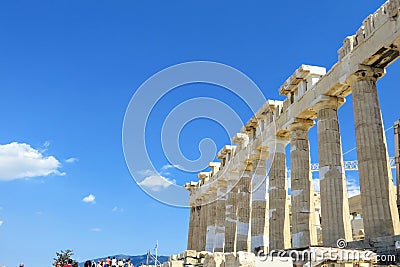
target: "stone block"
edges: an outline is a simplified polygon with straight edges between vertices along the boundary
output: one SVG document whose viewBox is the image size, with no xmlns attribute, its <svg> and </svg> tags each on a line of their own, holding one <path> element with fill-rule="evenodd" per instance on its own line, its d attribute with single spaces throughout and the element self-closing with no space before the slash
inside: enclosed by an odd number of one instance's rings
<svg viewBox="0 0 400 267">
<path fill-rule="evenodd" d="M 204 266 L 207 267 L 222 267 L 223 261 L 224 263 L 225 259 L 224 253 L 218 252 L 213 253 L 215 254 L 211 254 L 207 255 L 204 261 Z"/>
<path fill-rule="evenodd" d="M 254 253 L 250 252 L 246 252 L 240 251 L 241 252 L 237 252 L 236 263 L 236 267 L 254 267 L 255 265 L 255 259 L 256 257 Z"/>
<path fill-rule="evenodd" d="M 205 258 L 207 255 L 212 254 L 210 252 L 206 251 L 201 251 L 197 253 L 197 258 L 202 259 L 200 258 Z"/>
<path fill-rule="evenodd" d="M 198 263 L 198 259 L 197 258 L 187 257 L 186 257 L 183 262 L 184 262 L 184 265 L 194 265 Z"/>
<path fill-rule="evenodd" d="M 169 261 L 178 260 L 178 255 L 176 254 L 171 255 L 169 257 Z"/>
<path fill-rule="evenodd" d="M 169 262 L 169 267 L 183 267 L 184 263 L 182 260 L 173 260 Z"/>
<path fill-rule="evenodd" d="M 197 252 L 194 250 L 187 250 L 183 252 L 183 258 L 189 257 L 196 258 L 197 258 Z"/>
<path fill-rule="evenodd" d="M 225 260 L 222 265 L 222 267 L 236 267 L 236 253 L 226 253 L 225 256 Z"/>
</svg>

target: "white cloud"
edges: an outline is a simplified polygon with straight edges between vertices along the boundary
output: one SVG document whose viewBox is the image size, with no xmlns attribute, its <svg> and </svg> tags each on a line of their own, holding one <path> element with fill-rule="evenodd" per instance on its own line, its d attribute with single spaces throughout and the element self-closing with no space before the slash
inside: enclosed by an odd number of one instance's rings
<svg viewBox="0 0 400 267">
<path fill-rule="evenodd" d="M 79 159 L 74 157 L 72 157 L 65 160 L 66 163 L 74 163 L 78 161 L 79 161 Z"/>
<path fill-rule="evenodd" d="M 179 165 L 177 164 L 171 165 L 173 164 L 167 164 L 163 166 L 162 165 L 161 171 L 165 171 L 169 169 L 174 168 L 182 169 L 183 168 Z"/>
<path fill-rule="evenodd" d="M 83 198 L 82 201 L 86 203 L 96 204 L 95 203 L 95 196 L 93 194 L 89 194 L 89 195 Z"/>
<path fill-rule="evenodd" d="M 152 175 L 145 178 L 140 182 L 138 184 L 149 189 L 153 191 L 160 191 L 163 189 L 165 189 L 174 184 L 176 184 L 176 182 L 175 180 L 171 180 L 162 176 L 158 175 Z"/>
<path fill-rule="evenodd" d="M 57 175 L 65 175 L 65 173 L 60 172 L 61 163 L 53 156 L 46 157 L 39 150 L 32 148 L 29 144 L 13 142 L 9 144 L 0 145 L 0 181 L 7 181 L 25 178 L 43 176 L 47 176 L 52 174 Z"/>
<path fill-rule="evenodd" d="M 146 176 L 158 175 L 156 171 L 148 169 L 146 170 L 141 170 L 136 172 L 137 175 L 141 177 Z"/>
<path fill-rule="evenodd" d="M 100 232 L 103 230 L 100 228 L 93 228 L 91 229 L 90 230 L 90 231 L 95 232 Z"/>
<path fill-rule="evenodd" d="M 348 176 L 347 179 L 347 185 L 348 197 L 352 197 L 356 195 L 360 194 L 360 189 L 358 181 L 354 177 L 350 176 Z"/>
<path fill-rule="evenodd" d="M 124 209 L 116 206 L 112 209 L 112 212 L 117 212 L 121 213 L 124 212 Z"/>
<path fill-rule="evenodd" d="M 0 226 L 2 226 L 3 222 L 4 221 L 0 220 Z"/>
</svg>

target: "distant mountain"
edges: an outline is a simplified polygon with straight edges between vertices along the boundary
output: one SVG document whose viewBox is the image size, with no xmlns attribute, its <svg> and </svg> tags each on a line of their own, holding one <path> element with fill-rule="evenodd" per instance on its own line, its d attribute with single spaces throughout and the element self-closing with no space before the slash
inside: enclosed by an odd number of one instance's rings
<svg viewBox="0 0 400 267">
<path fill-rule="evenodd" d="M 104 259 L 104 260 L 108 257 L 110 257 L 112 259 L 114 257 L 117 259 L 125 259 L 127 260 L 129 258 L 135 267 L 139 266 L 142 264 L 146 264 L 147 259 L 147 255 L 141 255 L 133 256 L 120 254 L 118 255 L 108 255 L 104 257 L 100 258 L 93 259 L 89 259 L 87 260 L 98 262 L 98 260 Z M 161 263 L 168 261 L 168 256 L 158 256 L 158 261 Z M 150 256 L 149 263 L 150 265 L 154 265 L 154 261 Z M 79 263 L 79 267 L 83 267 L 84 266 L 84 262 L 80 262 L 82 263 Z"/>
</svg>

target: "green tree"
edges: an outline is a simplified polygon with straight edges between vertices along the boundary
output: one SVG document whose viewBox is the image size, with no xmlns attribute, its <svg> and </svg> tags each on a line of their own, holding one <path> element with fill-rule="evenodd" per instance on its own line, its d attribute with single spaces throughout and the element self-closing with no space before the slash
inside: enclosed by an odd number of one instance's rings
<svg viewBox="0 0 400 267">
<path fill-rule="evenodd" d="M 57 263 L 60 263 L 62 267 L 68 263 L 68 259 L 69 261 L 71 259 L 73 263 L 71 264 L 74 266 L 76 266 L 78 264 L 74 259 L 73 261 L 72 257 L 74 254 L 72 250 L 68 249 L 66 250 L 61 250 L 60 252 L 56 252 L 56 256 L 57 257 L 53 258 L 53 266 L 57 267 Z"/>
</svg>

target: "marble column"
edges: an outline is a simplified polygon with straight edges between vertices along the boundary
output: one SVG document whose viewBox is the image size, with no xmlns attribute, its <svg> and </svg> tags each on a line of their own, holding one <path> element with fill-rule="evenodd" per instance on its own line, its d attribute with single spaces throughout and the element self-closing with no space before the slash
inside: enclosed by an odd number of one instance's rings
<svg viewBox="0 0 400 267">
<path fill-rule="evenodd" d="M 226 215 L 227 193 L 227 180 L 225 176 L 222 176 L 218 181 L 217 191 L 216 210 L 216 218 L 214 246 L 214 252 L 225 252 L 225 223 Z"/>
<path fill-rule="evenodd" d="M 191 205 L 190 208 L 189 226 L 188 233 L 188 237 L 187 248 L 188 250 L 192 250 L 195 249 L 193 243 L 193 238 L 195 229 L 195 216 L 196 208 Z"/>
<path fill-rule="evenodd" d="M 189 205 L 189 209 L 190 213 L 189 222 L 188 236 L 187 249 L 190 250 L 195 250 L 196 248 L 195 237 L 198 230 L 198 220 L 197 222 L 198 217 L 196 207 L 195 196 L 197 183 L 193 182 L 191 182 L 185 184 L 184 188 L 190 192 Z"/>
<path fill-rule="evenodd" d="M 216 203 L 217 191 L 215 187 L 210 187 L 207 193 L 208 193 L 208 197 L 207 212 L 207 218 L 206 239 L 206 246 L 205 250 L 211 252 L 213 252 L 214 247 L 215 233 L 215 229 L 216 209 Z"/>
<path fill-rule="evenodd" d="M 251 250 L 252 252 L 260 250 L 266 251 L 269 245 L 269 237 L 268 202 L 268 194 L 267 190 L 268 186 L 268 182 L 266 166 L 266 155 L 264 155 L 268 153 L 263 151 L 261 155 L 257 155 L 255 159 L 252 160 L 252 183 L 251 226 Z"/>
<path fill-rule="evenodd" d="M 238 193 L 237 178 L 233 176 L 238 173 L 232 172 L 228 175 L 227 193 L 228 191 L 226 205 L 225 230 L 225 252 L 236 252 L 237 227 L 237 207 Z"/>
<path fill-rule="evenodd" d="M 395 148 L 395 162 L 396 166 L 397 192 L 397 205 L 399 210 L 400 208 L 400 120 L 399 120 L 395 123 L 394 128 Z"/>
<path fill-rule="evenodd" d="M 237 232 L 236 247 L 236 251 L 250 251 L 250 242 L 251 244 L 250 236 L 251 202 L 251 164 L 248 164 L 243 171 L 239 171 L 238 192 L 237 218 Z"/>
<path fill-rule="evenodd" d="M 201 246 L 199 237 L 201 229 L 201 205 L 200 203 L 196 203 L 196 204 L 194 207 L 194 224 L 192 242 L 192 246 L 194 250 L 199 251 L 200 251 Z"/>
<path fill-rule="evenodd" d="M 290 134 L 290 152 L 291 174 L 292 224 L 292 247 L 295 248 L 307 247 L 308 246 L 317 245 L 316 218 L 315 219 L 314 197 L 312 179 L 310 168 L 310 156 L 308 135 L 308 131 L 313 125 L 313 121 L 297 119 L 289 126 Z"/>
<path fill-rule="evenodd" d="M 208 202 L 207 195 L 203 194 L 201 198 L 201 204 L 199 207 L 200 221 L 199 225 L 198 242 L 198 246 L 197 251 L 205 251 L 206 243 L 207 222 L 207 211 L 208 207 L 207 202 Z"/>
<path fill-rule="evenodd" d="M 381 112 L 378 97 L 376 83 L 377 79 L 383 75 L 384 71 L 380 69 L 375 69 L 365 66 L 361 66 L 359 71 L 354 74 L 350 81 L 352 91 L 358 162 L 362 208 L 365 234 L 366 238 L 396 235 L 400 233 L 399 215 L 396 204 L 396 195 L 390 168 L 386 141 Z"/>
<path fill-rule="evenodd" d="M 268 143 L 270 156 L 269 189 L 269 240 L 270 244 L 269 246 L 270 250 L 277 250 L 286 249 L 291 247 L 290 222 L 289 207 L 288 198 L 287 200 L 288 193 L 286 159 L 286 155 L 285 148 L 289 141 L 287 138 L 277 137 L 275 139 Z"/>
<path fill-rule="evenodd" d="M 347 191 L 347 185 L 344 168 L 341 140 L 337 112 L 339 105 L 338 99 L 333 97 L 326 97 L 314 107 L 317 111 L 318 123 L 318 144 L 320 189 L 322 228 L 322 237 L 324 246 L 336 246 L 338 239 L 344 239 L 348 241 L 352 241 L 352 234 L 350 220 L 349 216 L 350 212 Z M 345 100 L 341 99 L 342 103 Z"/>
</svg>

